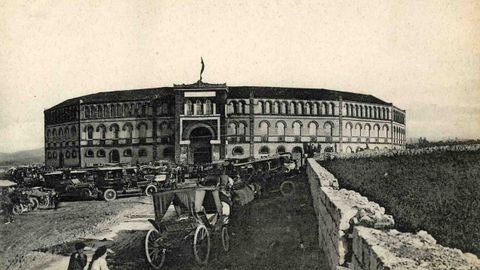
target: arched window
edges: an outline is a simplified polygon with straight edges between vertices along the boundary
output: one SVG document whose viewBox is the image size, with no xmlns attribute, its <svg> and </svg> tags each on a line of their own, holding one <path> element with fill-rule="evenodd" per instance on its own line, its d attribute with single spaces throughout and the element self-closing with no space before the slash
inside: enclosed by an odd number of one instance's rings
<svg viewBox="0 0 480 270">
<path fill-rule="evenodd" d="M 85 156 L 88 157 L 93 157 L 94 155 L 93 151 L 89 149 L 87 151 L 86 149 Z"/>
<path fill-rule="evenodd" d="M 122 117 L 123 115 L 123 108 L 121 104 L 117 104 L 116 106 L 117 112 L 117 117 Z"/>
<path fill-rule="evenodd" d="M 145 138 L 147 137 L 147 133 L 148 125 L 144 122 L 142 122 L 138 124 L 137 128 L 139 131 L 139 138 Z"/>
<path fill-rule="evenodd" d="M 265 110 L 263 101 L 258 101 L 257 104 L 257 112 L 263 114 L 265 114 Z"/>
<path fill-rule="evenodd" d="M 76 158 L 77 156 L 77 152 L 74 150 L 72 150 L 71 154 L 72 158 Z"/>
<path fill-rule="evenodd" d="M 85 112 L 85 118 L 87 119 L 91 117 L 90 108 L 89 106 L 85 106 L 84 108 Z"/>
<path fill-rule="evenodd" d="M 168 122 L 162 122 L 160 125 L 160 135 L 163 136 L 168 136 L 172 134 L 172 131 L 170 126 Z"/>
<path fill-rule="evenodd" d="M 204 104 L 204 114 L 208 114 L 206 115 L 212 114 L 212 104 L 211 100 L 207 99 Z"/>
<path fill-rule="evenodd" d="M 47 139 L 50 139 L 51 135 L 51 131 L 52 130 L 48 129 L 46 135 Z"/>
<path fill-rule="evenodd" d="M 265 104 L 265 114 L 271 114 L 272 112 L 272 105 L 270 101 L 266 101 Z"/>
<path fill-rule="evenodd" d="M 242 100 L 238 102 L 238 113 L 241 114 L 245 114 L 246 112 L 246 108 L 245 110 L 246 105 L 245 101 Z"/>
<path fill-rule="evenodd" d="M 301 132 L 302 125 L 301 122 L 297 121 L 293 122 L 292 126 L 293 130 L 293 134 L 296 136 L 300 136 L 302 135 Z"/>
<path fill-rule="evenodd" d="M 103 112 L 103 106 L 101 105 L 99 105 L 97 110 L 98 112 L 98 116 L 99 118 L 103 118 L 104 117 Z"/>
<path fill-rule="evenodd" d="M 308 127 L 309 131 L 309 135 L 312 136 L 317 136 L 317 131 L 318 125 L 317 123 L 312 121 L 312 122 L 309 123 Z"/>
<path fill-rule="evenodd" d="M 304 113 L 303 108 L 304 106 L 302 102 L 299 102 L 297 103 L 296 114 L 303 115 Z"/>
<path fill-rule="evenodd" d="M 139 157 L 144 157 L 148 155 L 147 150 L 143 148 L 140 148 L 138 153 Z"/>
<path fill-rule="evenodd" d="M 278 121 L 276 124 L 277 130 L 277 134 L 280 136 L 285 136 L 285 130 L 286 126 L 284 122 L 282 121 Z"/>
<path fill-rule="evenodd" d="M 361 124 L 359 123 L 358 122 L 355 126 L 355 136 L 361 137 L 362 135 L 362 128 L 363 128 Z"/>
<path fill-rule="evenodd" d="M 322 127 L 324 127 L 324 131 L 325 135 L 330 137 L 333 136 L 333 127 L 334 129 L 333 123 L 329 122 L 325 122 L 324 126 Z"/>
<path fill-rule="evenodd" d="M 127 139 L 132 139 L 133 135 L 133 125 L 129 122 L 128 122 L 123 125 L 122 130 L 126 132 L 125 133 Z"/>
<path fill-rule="evenodd" d="M 164 103 L 166 102 L 162 103 L 161 107 L 162 109 L 162 113 L 163 115 L 167 115 L 169 111 L 169 107 L 168 103 Z"/>
<path fill-rule="evenodd" d="M 91 117 L 93 118 L 97 118 L 97 107 L 94 105 L 92 105 L 91 108 Z"/>
<path fill-rule="evenodd" d="M 312 115 L 319 115 L 319 104 L 316 102 L 314 102 L 312 108 Z"/>
<path fill-rule="evenodd" d="M 240 135 L 246 135 L 246 129 L 247 125 L 245 123 L 241 122 L 238 125 L 237 134 Z"/>
<path fill-rule="evenodd" d="M 232 121 L 229 125 L 229 135 L 237 135 L 237 124 L 233 122 Z"/>
<path fill-rule="evenodd" d="M 353 135 L 353 127 L 352 123 L 348 122 L 347 124 L 346 122 L 345 130 L 346 132 L 345 133 L 348 137 L 352 137 Z"/>
<path fill-rule="evenodd" d="M 304 110 L 306 115 L 311 115 L 312 113 L 312 104 L 309 102 L 308 101 L 305 105 L 305 110 Z"/>
<path fill-rule="evenodd" d="M 295 115 L 297 114 L 297 103 L 295 102 L 291 102 L 290 105 L 290 114 Z"/>
<path fill-rule="evenodd" d="M 347 147 L 346 148 L 346 153 L 353 153 L 353 149 L 349 146 Z"/>
<path fill-rule="evenodd" d="M 125 149 L 123 152 L 123 156 L 126 157 L 131 157 L 132 155 L 132 150 L 130 149 Z"/>
<path fill-rule="evenodd" d="M 384 137 L 387 138 L 389 137 L 389 128 L 387 124 L 385 124 L 382 128 L 384 131 Z"/>
<path fill-rule="evenodd" d="M 371 135 L 371 126 L 369 124 L 365 124 L 365 128 L 364 126 L 365 131 L 365 135 L 366 137 L 370 137 Z"/>
<path fill-rule="evenodd" d="M 119 137 L 119 128 L 118 124 L 113 124 L 110 126 L 110 130 L 112 133 L 112 138 L 114 139 L 118 139 Z"/>
<path fill-rule="evenodd" d="M 244 149 L 242 147 L 238 146 L 236 147 L 234 147 L 232 151 L 232 155 L 235 156 L 239 156 L 244 155 Z"/>
<path fill-rule="evenodd" d="M 380 126 L 377 124 L 375 124 L 373 128 L 374 130 L 374 137 L 379 138 L 380 136 Z"/>
<path fill-rule="evenodd" d="M 287 102 L 282 102 L 279 104 L 280 106 L 279 114 L 287 114 Z"/>
<path fill-rule="evenodd" d="M 125 117 L 126 116 L 131 116 L 132 114 L 130 108 L 128 104 L 123 104 L 123 109 Z"/>
<path fill-rule="evenodd" d="M 110 114 L 112 118 L 115 117 L 116 117 L 116 111 L 115 106 L 116 105 L 112 104 L 110 106 Z"/>
<path fill-rule="evenodd" d="M 94 130 L 92 126 L 90 125 L 89 124 L 86 128 L 87 136 L 87 140 L 92 140 L 93 138 L 93 134 Z"/>
<path fill-rule="evenodd" d="M 259 154 L 264 155 L 269 155 L 270 151 L 271 150 L 267 147 L 269 146 L 262 146 L 259 151 Z"/>
<path fill-rule="evenodd" d="M 195 110 L 195 114 L 197 115 L 201 115 L 203 114 L 203 110 L 202 105 L 203 105 L 201 100 L 196 100 L 195 103 L 195 107 L 194 105 Z"/>
<path fill-rule="evenodd" d="M 100 139 L 106 139 L 106 127 L 102 124 L 98 126 L 96 130 L 96 132 L 100 132 Z"/>
<path fill-rule="evenodd" d="M 53 158 L 56 159 L 57 158 L 57 154 L 54 150 L 53 154 Z"/>
<path fill-rule="evenodd" d="M 63 136 L 63 129 L 61 128 L 59 128 L 58 135 L 61 139 Z"/>
<path fill-rule="evenodd" d="M 52 131 L 52 137 L 55 138 L 56 138 L 57 135 L 55 127 Z"/>
<path fill-rule="evenodd" d="M 98 150 L 96 156 L 99 157 L 105 157 L 105 151 L 103 149 L 99 149 L 101 150 Z"/>
<path fill-rule="evenodd" d="M 329 107 L 327 103 L 322 103 L 322 115 L 328 115 L 330 114 Z"/>
<path fill-rule="evenodd" d="M 48 152 L 47 155 L 47 159 L 51 159 L 52 158 L 51 153 L 52 152 Z"/>
<path fill-rule="evenodd" d="M 270 125 L 268 121 L 263 120 L 263 121 L 260 122 L 259 127 L 260 128 L 259 131 L 260 135 L 264 136 L 268 136 L 269 134 L 269 129 Z"/>
<path fill-rule="evenodd" d="M 281 146 L 278 146 L 276 151 L 277 151 L 278 154 L 285 153 L 286 151 L 285 147 L 283 145 L 279 145 Z"/>
</svg>

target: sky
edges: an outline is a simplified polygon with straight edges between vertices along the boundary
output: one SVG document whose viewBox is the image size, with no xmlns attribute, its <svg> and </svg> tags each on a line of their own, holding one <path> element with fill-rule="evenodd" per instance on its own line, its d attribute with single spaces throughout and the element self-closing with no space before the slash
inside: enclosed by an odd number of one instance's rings
<svg viewBox="0 0 480 270">
<path fill-rule="evenodd" d="M 480 138 L 480 1 L 291 1 L 287 0 L 269 1 L 116 1 L 0 0 L 0 152 L 10 152 L 43 147 L 43 111 L 66 99 L 103 91 L 169 86 L 180 83 L 193 83 L 199 79 L 200 57 L 206 62 L 202 81 L 238 86 L 245 85 L 325 88 L 373 95 L 407 111 L 407 138 L 426 137 L 431 140 L 451 138 Z"/>
</svg>

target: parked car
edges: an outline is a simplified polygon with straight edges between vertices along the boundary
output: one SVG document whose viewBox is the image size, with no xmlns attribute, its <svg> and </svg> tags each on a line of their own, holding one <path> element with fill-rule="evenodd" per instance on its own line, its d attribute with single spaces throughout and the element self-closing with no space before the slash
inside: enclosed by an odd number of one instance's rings
<svg viewBox="0 0 480 270">
<path fill-rule="evenodd" d="M 95 184 L 98 190 L 98 197 L 108 201 L 115 200 L 118 196 L 137 195 L 150 195 L 157 191 L 159 184 L 153 179 L 139 176 L 136 167 L 102 167 L 94 170 L 93 173 Z"/>
</svg>

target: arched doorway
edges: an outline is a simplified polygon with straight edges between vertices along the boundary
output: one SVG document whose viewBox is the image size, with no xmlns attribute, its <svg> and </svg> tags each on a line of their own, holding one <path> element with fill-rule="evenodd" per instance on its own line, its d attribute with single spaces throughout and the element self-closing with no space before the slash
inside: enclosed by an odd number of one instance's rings
<svg viewBox="0 0 480 270">
<path fill-rule="evenodd" d="M 190 148 L 191 156 L 193 163 L 208 163 L 212 162 L 212 146 L 210 142 L 213 138 L 213 133 L 209 128 L 202 126 L 193 129 L 190 133 L 189 139 L 190 141 Z"/>
<path fill-rule="evenodd" d="M 62 168 L 64 167 L 64 156 L 62 152 L 60 152 L 59 157 L 59 167 Z"/>
<path fill-rule="evenodd" d="M 119 163 L 120 161 L 120 156 L 118 150 L 114 149 L 116 150 L 111 150 L 109 153 L 109 163 Z"/>
</svg>

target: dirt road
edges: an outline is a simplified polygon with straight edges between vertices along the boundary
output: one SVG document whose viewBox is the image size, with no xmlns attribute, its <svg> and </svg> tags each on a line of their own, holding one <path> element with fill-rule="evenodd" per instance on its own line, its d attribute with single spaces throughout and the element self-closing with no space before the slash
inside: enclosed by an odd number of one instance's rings
<svg viewBox="0 0 480 270">
<path fill-rule="evenodd" d="M 268 197 L 256 200 L 234 213 L 229 227 L 231 234 L 231 250 L 227 253 L 221 251 L 219 242 L 214 242 L 209 264 L 203 268 L 195 264 L 189 242 L 173 253 L 167 253 L 165 269 L 327 269 L 318 247 L 317 224 L 305 180 L 300 177 L 295 196 L 285 198 L 278 193 L 272 193 Z M 24 256 L 22 267 L 35 265 L 37 269 L 66 269 L 69 254 L 73 246 L 73 240 L 82 239 L 89 246 L 95 248 L 101 245 L 107 245 L 116 252 L 107 258 L 110 269 L 149 269 L 144 253 L 144 238 L 150 226 L 146 219 L 153 217 L 153 210 L 149 198 L 136 198 L 120 199 L 111 203 L 93 202 L 92 206 L 86 202 L 73 202 L 66 205 L 60 210 L 66 212 L 38 213 L 43 223 L 48 219 L 44 215 L 62 219 L 56 222 L 57 226 L 52 232 L 46 232 L 49 225 L 40 223 L 39 230 L 34 229 L 35 226 L 26 226 L 31 232 L 23 236 L 21 243 L 13 245 L 15 249 L 36 250 L 33 261 Z M 69 220 L 76 215 L 81 216 L 80 221 L 93 219 L 99 221 L 99 225 L 83 235 L 71 232 L 76 231 L 76 223 Z M 34 237 L 40 242 L 48 240 L 49 245 L 28 243 L 28 239 Z M 115 222 L 100 218 L 108 213 L 110 218 L 114 217 Z M 51 236 L 36 237 L 37 231 Z M 23 224 L 28 221 L 26 216 L 17 222 Z M 69 223 L 60 230 L 58 223 Z M 91 255 L 94 250 L 88 250 L 87 255 Z M 5 225 L 0 228 L 2 234 L 5 229 Z M 73 239 L 61 239 L 69 236 Z M 8 236 L 10 242 L 14 236 Z M 42 250 L 35 246 L 43 246 Z M 11 264 L 17 268 L 18 264 Z"/>
</svg>

